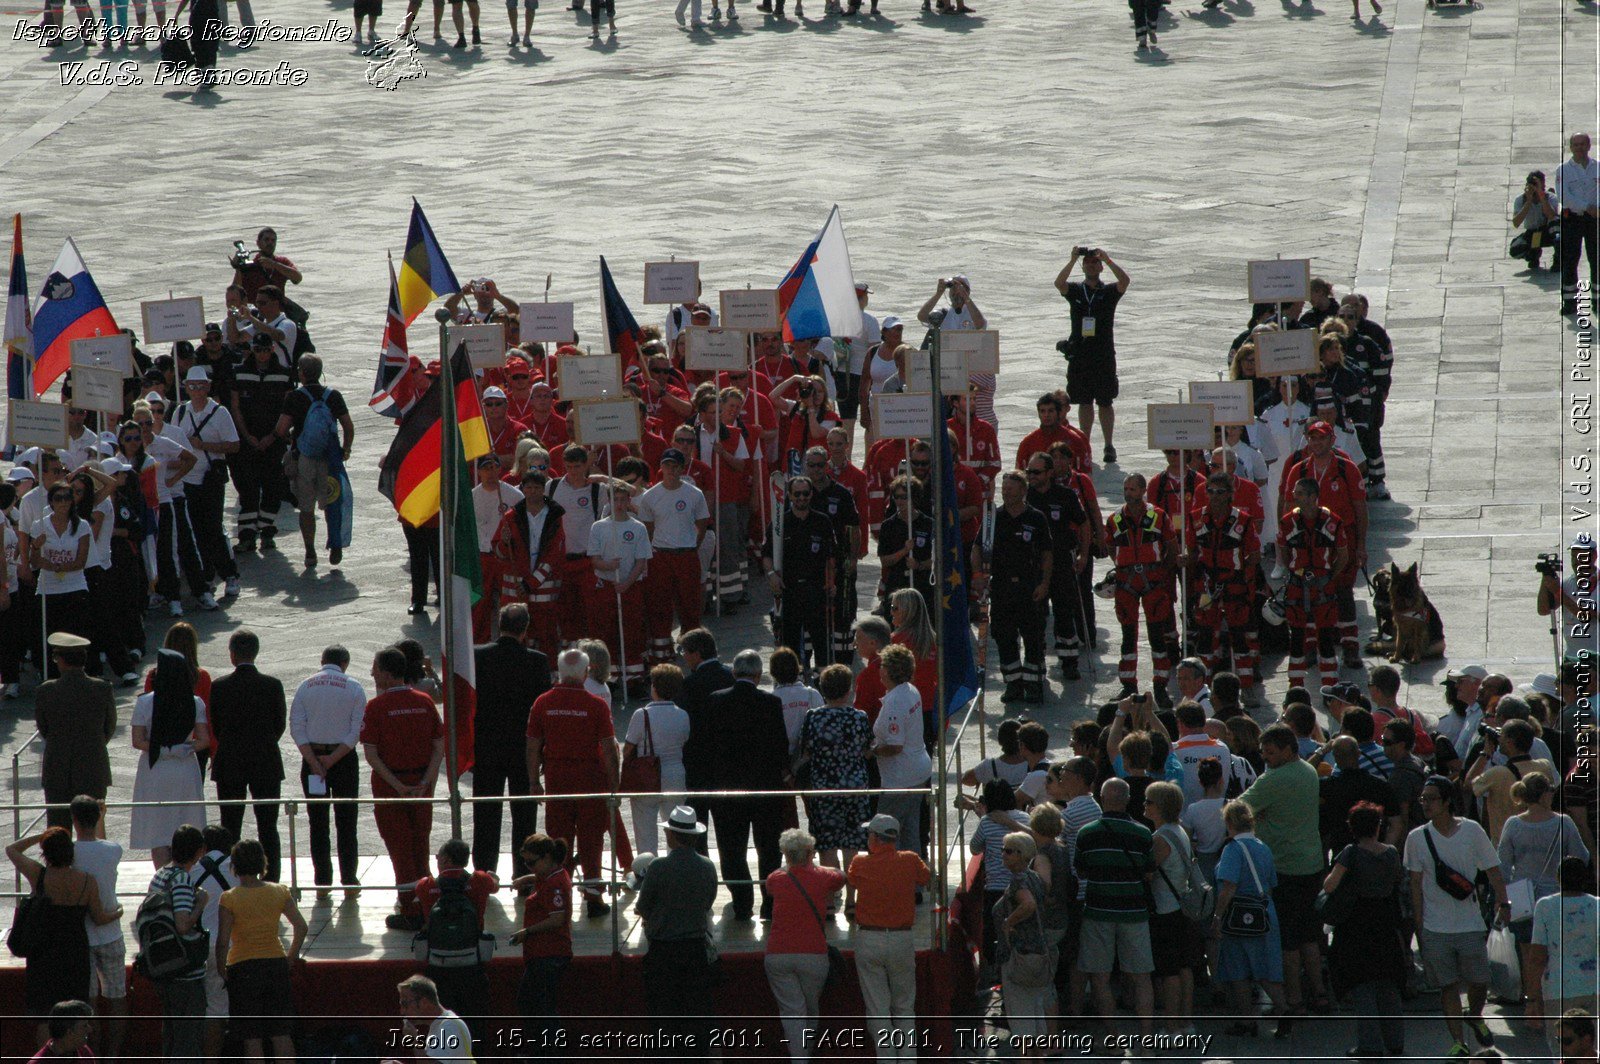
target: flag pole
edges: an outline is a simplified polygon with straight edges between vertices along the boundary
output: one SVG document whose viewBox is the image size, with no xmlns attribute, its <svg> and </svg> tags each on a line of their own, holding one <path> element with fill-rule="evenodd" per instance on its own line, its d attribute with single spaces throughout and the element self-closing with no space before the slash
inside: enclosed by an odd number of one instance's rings
<svg viewBox="0 0 1600 1064">
<path fill-rule="evenodd" d="M 456 453 L 460 446 L 455 397 L 455 385 L 448 344 L 448 322 L 439 324 L 442 398 L 440 470 L 441 480 L 439 524 L 440 544 L 440 624 L 441 658 L 452 652 L 456 619 L 454 610 L 452 541 L 457 468 Z M 446 744 L 446 767 L 453 838 L 462 838 L 462 815 L 458 774 L 457 703 L 452 662 L 445 670 L 447 674 L 442 687 Z"/>
<path fill-rule="evenodd" d="M 943 577 L 944 543 L 943 442 L 938 434 L 945 429 L 940 385 L 941 347 L 940 329 L 933 328 L 930 349 L 930 402 L 931 406 L 930 449 L 930 493 L 937 500 L 933 525 L 933 553 L 937 585 L 934 606 L 935 648 L 937 681 L 934 720 L 937 731 L 937 756 L 933 782 L 936 831 L 938 884 L 935 891 L 934 938 L 936 948 L 944 947 L 944 929 L 941 917 L 948 907 L 948 882 L 946 764 L 948 743 L 945 714 L 948 697 L 946 672 L 944 595 L 947 591 Z"/>
</svg>

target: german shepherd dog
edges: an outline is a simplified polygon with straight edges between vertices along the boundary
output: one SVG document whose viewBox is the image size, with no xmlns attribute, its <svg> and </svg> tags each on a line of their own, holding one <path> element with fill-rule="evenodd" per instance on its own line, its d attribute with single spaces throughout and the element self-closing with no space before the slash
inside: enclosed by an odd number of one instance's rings
<svg viewBox="0 0 1600 1064">
<path fill-rule="evenodd" d="M 1391 601 L 1392 575 L 1389 567 L 1377 571 L 1370 580 L 1371 602 L 1376 621 L 1376 630 L 1365 646 L 1365 652 L 1370 655 L 1389 655 L 1394 649 L 1395 633 Z"/>
<path fill-rule="evenodd" d="M 1421 587 L 1417 563 L 1413 563 L 1404 570 L 1391 563 L 1387 571 L 1380 571 L 1379 578 L 1387 576 L 1389 606 L 1394 634 L 1394 642 L 1388 658 L 1391 663 L 1411 663 L 1442 656 L 1446 647 L 1441 616 Z"/>
</svg>

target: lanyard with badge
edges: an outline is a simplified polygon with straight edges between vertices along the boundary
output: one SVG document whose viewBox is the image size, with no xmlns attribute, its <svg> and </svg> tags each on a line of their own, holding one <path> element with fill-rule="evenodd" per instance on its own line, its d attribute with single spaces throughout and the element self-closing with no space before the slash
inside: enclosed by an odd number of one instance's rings
<svg viewBox="0 0 1600 1064">
<path fill-rule="evenodd" d="M 1085 339 L 1094 339 L 1097 335 L 1097 319 L 1095 315 L 1095 303 L 1107 286 L 1101 285 L 1091 288 L 1086 282 L 1083 286 L 1085 293 L 1086 305 L 1081 324 L 1081 336 Z"/>
</svg>

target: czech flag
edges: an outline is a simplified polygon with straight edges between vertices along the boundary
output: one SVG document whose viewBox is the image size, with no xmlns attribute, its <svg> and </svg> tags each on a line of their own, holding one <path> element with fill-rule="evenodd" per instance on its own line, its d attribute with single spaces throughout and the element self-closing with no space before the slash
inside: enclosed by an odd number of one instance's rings
<svg viewBox="0 0 1600 1064">
<path fill-rule="evenodd" d="M 639 364 L 639 349 L 643 341 L 643 333 L 636 319 L 615 284 L 605 259 L 600 256 L 600 267 L 602 324 L 605 332 L 609 352 L 620 355 L 621 368 L 625 372 L 631 367 Z"/>
<path fill-rule="evenodd" d="M 9 289 L 4 324 L 3 346 L 6 353 L 7 377 L 7 395 L 10 399 L 32 401 L 35 397 L 32 387 L 33 331 L 22 239 L 21 213 L 14 215 L 14 237 L 9 278 Z M 6 432 L 7 444 L 5 458 L 11 458 L 13 449 L 9 443 L 9 421 Z"/>
<path fill-rule="evenodd" d="M 783 334 L 786 343 L 799 339 L 830 337 L 854 337 L 862 331 L 863 322 L 839 209 L 835 204 L 822 230 L 779 284 L 780 309 L 783 315 Z"/>
<path fill-rule="evenodd" d="M 442 376 L 415 404 L 402 419 L 390 448 L 380 466 L 379 491 L 393 503 L 401 518 L 414 527 L 422 527 L 440 513 L 442 430 L 444 404 L 441 390 L 450 384 Z M 454 407 L 462 448 L 469 464 L 489 451 L 489 439 L 470 362 L 462 344 L 451 359 L 449 377 L 453 383 Z"/>
<path fill-rule="evenodd" d="M 409 325 L 438 296 L 459 292 L 460 286 L 417 200 L 413 199 L 413 212 L 398 282 L 399 308 L 405 325 Z"/>
<path fill-rule="evenodd" d="M 379 365 L 369 405 L 383 416 L 398 419 L 416 402 L 428 385 L 421 362 L 409 355 L 405 320 L 401 314 L 397 282 L 391 256 L 389 263 L 390 287 L 386 322 L 381 344 Z"/>
<path fill-rule="evenodd" d="M 33 374 L 33 391 L 37 398 L 70 368 L 70 344 L 74 340 L 115 333 L 118 327 L 73 241 L 69 238 L 64 244 L 52 270 L 44 281 L 33 309 L 33 339 L 36 358 Z"/>
</svg>

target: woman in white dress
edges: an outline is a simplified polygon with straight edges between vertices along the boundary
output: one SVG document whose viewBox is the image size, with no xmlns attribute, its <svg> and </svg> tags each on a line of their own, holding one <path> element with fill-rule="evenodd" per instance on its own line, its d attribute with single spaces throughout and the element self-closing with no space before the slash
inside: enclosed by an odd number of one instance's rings
<svg viewBox="0 0 1600 1064">
<path fill-rule="evenodd" d="M 150 850 L 155 868 L 165 867 L 170 858 L 170 841 L 175 828 L 185 824 L 202 826 L 206 823 L 201 774 L 195 750 L 209 747 L 210 736 L 204 700 L 193 694 L 194 686 L 187 660 L 177 651 L 163 648 L 158 654 L 152 691 L 137 698 L 131 722 L 133 747 L 142 751 L 134 780 L 133 801 L 175 801 L 189 804 L 133 808 L 130 848 Z"/>
<path fill-rule="evenodd" d="M 1278 520 L 1278 502 L 1287 459 L 1305 445 L 1305 427 L 1310 415 L 1308 407 L 1298 400 L 1298 383 L 1294 377 L 1282 377 L 1279 382 L 1279 397 L 1277 402 L 1261 414 L 1258 420 L 1262 455 L 1268 461 L 1268 481 L 1263 500 L 1265 515 L 1261 538 L 1263 546 L 1276 543 Z"/>
<path fill-rule="evenodd" d="M 684 682 L 682 671 L 677 665 L 661 664 L 650 670 L 651 701 L 633 713 L 626 730 L 622 751 L 624 763 L 636 755 L 659 757 L 660 763 L 661 789 L 662 793 L 681 792 L 687 787 L 682 752 L 690 734 L 690 721 L 686 712 L 675 703 Z M 657 819 L 663 808 L 670 810 L 680 799 L 629 799 L 635 839 L 640 854 L 658 852 L 659 839 Z"/>
</svg>

